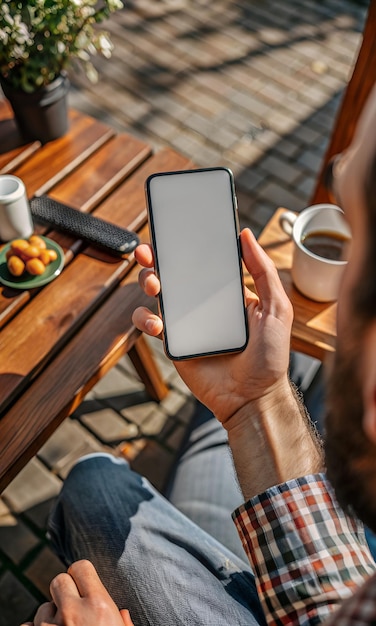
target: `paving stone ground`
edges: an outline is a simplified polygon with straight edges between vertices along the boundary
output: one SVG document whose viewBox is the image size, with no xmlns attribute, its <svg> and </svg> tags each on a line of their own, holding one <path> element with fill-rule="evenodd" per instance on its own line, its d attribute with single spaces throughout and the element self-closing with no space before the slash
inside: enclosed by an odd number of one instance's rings
<svg viewBox="0 0 376 626">
<path fill-rule="evenodd" d="M 351 74 L 360 43 L 368 2 L 353 0 L 286 0 L 241 0 L 128 0 L 126 8 L 106 23 L 115 46 L 111 61 L 94 60 L 101 77 L 99 83 L 92 87 L 79 72 L 72 73 L 71 105 L 109 123 L 119 130 L 129 132 L 151 142 L 154 147 L 170 146 L 192 158 L 198 166 L 226 165 L 235 173 L 241 226 L 249 226 L 258 234 L 277 207 L 283 205 L 298 211 L 308 205 L 345 85 Z M 91 392 L 76 412 L 64 422 L 48 442 L 3 493 L 0 499 L 0 626 L 16 626 L 33 615 L 38 604 L 47 598 L 49 581 L 63 566 L 50 549 L 45 534 L 47 514 L 69 469 L 77 458 L 90 451 L 105 450 L 125 455 L 134 467 L 162 489 L 194 409 L 194 400 L 163 354 L 158 341 L 151 343 L 171 391 L 160 405 L 150 400 L 126 357 Z"/>
</svg>

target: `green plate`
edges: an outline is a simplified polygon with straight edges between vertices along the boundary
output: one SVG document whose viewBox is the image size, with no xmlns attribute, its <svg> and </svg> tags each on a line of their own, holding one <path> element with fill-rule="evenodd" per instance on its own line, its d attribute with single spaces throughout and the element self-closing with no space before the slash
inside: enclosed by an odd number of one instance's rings
<svg viewBox="0 0 376 626">
<path fill-rule="evenodd" d="M 7 267 L 6 256 L 7 251 L 10 249 L 11 243 L 8 244 L 3 247 L 0 252 L 0 283 L 11 288 L 26 290 L 43 286 L 55 279 L 61 272 L 64 265 L 64 253 L 61 247 L 52 240 L 44 236 L 40 236 L 45 242 L 48 249 L 56 250 L 57 255 L 57 259 L 49 264 L 43 274 L 38 276 L 33 276 L 25 271 L 22 276 L 18 277 L 13 276 L 9 271 Z"/>
</svg>

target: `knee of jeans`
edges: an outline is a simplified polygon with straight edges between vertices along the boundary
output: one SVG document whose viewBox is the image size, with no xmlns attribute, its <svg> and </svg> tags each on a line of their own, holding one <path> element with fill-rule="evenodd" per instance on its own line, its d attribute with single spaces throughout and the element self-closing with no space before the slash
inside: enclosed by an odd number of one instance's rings
<svg viewBox="0 0 376 626">
<path fill-rule="evenodd" d="M 129 467 L 128 461 L 121 457 L 117 457 L 109 453 L 101 452 L 95 452 L 83 456 L 78 459 L 72 469 L 82 466 L 82 464 L 90 462 L 91 465 L 99 465 L 110 466 L 110 465 L 116 466 Z"/>
<path fill-rule="evenodd" d="M 81 457 L 75 464 L 70 471 L 65 481 L 63 489 L 71 489 L 75 487 L 79 490 L 83 489 L 97 491 L 101 483 L 104 487 L 114 474 L 118 474 L 120 469 L 125 479 L 128 472 L 132 473 L 128 463 L 125 459 L 117 457 L 107 453 L 93 453 Z"/>
</svg>

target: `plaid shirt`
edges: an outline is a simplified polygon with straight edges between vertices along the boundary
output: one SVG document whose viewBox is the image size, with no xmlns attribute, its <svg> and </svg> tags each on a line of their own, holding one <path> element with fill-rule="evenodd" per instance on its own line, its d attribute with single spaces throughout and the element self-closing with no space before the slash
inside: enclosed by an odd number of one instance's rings
<svg viewBox="0 0 376 626">
<path fill-rule="evenodd" d="M 336 501 L 332 489 L 322 474 L 300 478 L 271 488 L 264 493 L 251 499 L 233 513 L 233 517 L 256 578 L 258 591 L 268 624 L 285 625 L 318 625 L 327 619 L 326 625 L 340 626 L 376 624 L 376 574 L 353 596 L 354 591 L 375 572 L 376 567 L 366 543 L 362 524 L 355 519 L 346 516 Z M 329 615 L 338 609 L 338 613 L 330 620 Z"/>
</svg>

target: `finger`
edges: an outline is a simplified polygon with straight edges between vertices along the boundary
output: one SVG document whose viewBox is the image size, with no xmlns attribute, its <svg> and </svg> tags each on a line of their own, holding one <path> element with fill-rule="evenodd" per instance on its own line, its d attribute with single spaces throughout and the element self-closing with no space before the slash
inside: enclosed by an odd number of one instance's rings
<svg viewBox="0 0 376 626">
<path fill-rule="evenodd" d="M 125 609 L 121 609 L 120 612 L 120 614 L 123 620 L 125 626 L 134 626 L 134 625 L 131 619 L 129 611 Z"/>
<path fill-rule="evenodd" d="M 139 264 L 145 267 L 150 268 L 154 267 L 154 258 L 152 248 L 150 244 L 140 244 L 135 250 L 134 254 L 136 259 Z"/>
<path fill-rule="evenodd" d="M 56 612 L 56 607 L 53 602 L 49 602 L 41 605 L 38 609 L 34 619 L 32 626 L 40 626 L 43 624 L 47 625 L 48 624 L 56 624 L 55 618 Z"/>
<path fill-rule="evenodd" d="M 79 592 L 74 580 L 72 578 L 68 573 L 61 573 L 52 580 L 50 584 L 50 591 L 51 595 L 56 607 L 60 608 L 64 602 L 68 597 L 72 597 L 79 598 L 80 596 Z"/>
<path fill-rule="evenodd" d="M 163 331 L 163 322 L 157 315 L 153 314 L 150 310 L 145 307 L 139 307 L 133 312 L 132 319 L 133 323 L 140 331 L 144 332 L 149 335 L 154 337 L 158 337 Z"/>
<path fill-rule="evenodd" d="M 244 262 L 248 270 L 253 277 L 256 289 L 262 305 L 268 304 L 273 301 L 278 304 L 287 302 L 288 299 L 286 295 L 274 264 L 258 243 L 250 229 L 244 229 L 241 234 L 242 253 Z"/>
<path fill-rule="evenodd" d="M 100 579 L 98 574 L 93 564 L 87 560 L 81 560 L 75 562 L 68 568 L 68 572 L 75 584 L 81 597 L 88 597 L 93 596 L 97 597 L 101 595 L 108 595 L 107 591 Z"/>
<path fill-rule="evenodd" d="M 145 293 L 145 294 L 149 296 L 154 297 L 158 295 L 160 291 L 160 283 L 157 277 L 152 269 L 144 269 L 140 271 L 138 280 L 141 287 Z"/>
</svg>

